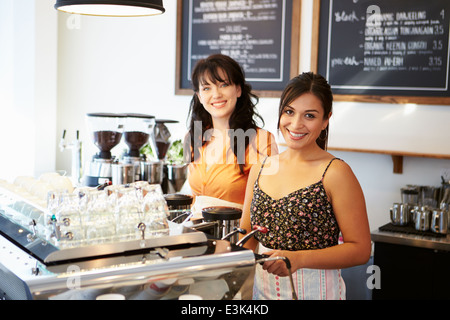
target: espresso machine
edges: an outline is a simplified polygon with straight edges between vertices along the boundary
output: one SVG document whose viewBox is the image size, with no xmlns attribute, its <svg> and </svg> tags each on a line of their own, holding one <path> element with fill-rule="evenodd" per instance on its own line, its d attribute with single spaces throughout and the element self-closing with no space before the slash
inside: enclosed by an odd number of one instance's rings
<svg viewBox="0 0 450 320">
<path fill-rule="evenodd" d="M 99 150 L 99 152 L 93 156 L 91 161 L 85 165 L 85 171 L 83 184 L 90 187 L 94 187 L 112 181 L 112 165 L 116 159 L 112 155 L 111 150 L 120 143 L 122 137 L 125 115 L 112 113 L 87 113 L 86 118 L 87 126 L 95 145 Z"/>
<path fill-rule="evenodd" d="M 252 251 L 224 239 L 209 239 L 205 233 L 177 222 L 166 223 L 166 205 L 161 191 L 150 184 L 146 189 L 147 213 L 137 210 L 140 206 L 138 202 L 129 201 L 132 195 L 125 186 L 109 186 L 110 190 L 91 190 L 85 206 L 76 194 L 63 193 L 58 201 L 52 201 L 52 206 L 45 208 L 32 203 L 9 188 L 5 188 L 0 184 L 0 300 L 96 300 L 115 297 L 128 300 L 177 300 L 188 294 L 204 299 L 217 300 L 232 300 L 251 273 L 257 258 Z"/>
</svg>

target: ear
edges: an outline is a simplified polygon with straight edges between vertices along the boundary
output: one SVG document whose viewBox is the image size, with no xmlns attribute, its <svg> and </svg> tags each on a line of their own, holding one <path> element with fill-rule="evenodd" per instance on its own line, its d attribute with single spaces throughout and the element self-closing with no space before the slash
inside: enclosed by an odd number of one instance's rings
<svg viewBox="0 0 450 320">
<path fill-rule="evenodd" d="M 327 118 L 327 120 L 326 118 L 323 122 L 323 126 L 322 130 L 324 130 L 328 127 L 329 121 L 330 117 L 331 119 L 332 112 L 330 112 Z"/>
<path fill-rule="evenodd" d="M 240 85 L 238 86 L 237 87 L 237 97 L 240 98 L 242 94 L 242 89 Z"/>
</svg>

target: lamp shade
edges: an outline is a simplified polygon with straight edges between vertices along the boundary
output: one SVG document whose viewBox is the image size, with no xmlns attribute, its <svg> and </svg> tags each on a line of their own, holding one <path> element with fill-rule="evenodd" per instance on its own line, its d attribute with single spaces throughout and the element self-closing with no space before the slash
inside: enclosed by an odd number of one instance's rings
<svg viewBox="0 0 450 320">
<path fill-rule="evenodd" d="M 138 16 L 147 16 L 161 14 L 165 12 L 162 0 L 56 0 L 55 9 L 72 14 L 79 14 L 99 16 L 129 17 Z"/>
</svg>

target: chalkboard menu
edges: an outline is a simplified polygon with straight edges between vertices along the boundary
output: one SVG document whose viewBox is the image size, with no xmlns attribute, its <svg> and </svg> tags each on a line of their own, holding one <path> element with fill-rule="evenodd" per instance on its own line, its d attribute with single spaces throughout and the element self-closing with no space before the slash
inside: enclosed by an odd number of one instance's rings
<svg viewBox="0 0 450 320">
<path fill-rule="evenodd" d="M 416 102 L 413 97 L 423 97 L 418 102 L 450 104 L 449 77 L 449 33 L 450 1 L 445 0 L 320 0 L 320 9 L 317 71 L 327 78 L 335 95 L 368 95 L 375 98 L 389 95 L 394 103 L 397 97 L 412 97 L 408 100 L 402 99 L 401 102 Z"/>
<path fill-rule="evenodd" d="M 229 0 L 225 1 L 215 0 L 179 0 L 178 6 L 177 93 L 182 93 L 192 94 L 191 73 L 197 61 L 215 53 L 221 53 L 229 56 L 236 60 L 243 68 L 247 80 L 255 91 L 275 93 L 282 91 L 290 78 L 298 72 L 298 44 L 300 16 L 300 0 Z"/>
</svg>

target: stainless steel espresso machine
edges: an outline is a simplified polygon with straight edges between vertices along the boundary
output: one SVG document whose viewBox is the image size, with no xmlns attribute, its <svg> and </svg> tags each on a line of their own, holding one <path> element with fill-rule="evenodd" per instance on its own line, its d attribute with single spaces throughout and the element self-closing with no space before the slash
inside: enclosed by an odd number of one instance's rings
<svg viewBox="0 0 450 320">
<path fill-rule="evenodd" d="M 210 300 L 233 299 L 250 273 L 257 259 L 253 252 L 223 239 L 212 239 L 202 232 L 171 221 L 155 234 L 155 216 L 165 216 L 167 208 L 159 186 L 149 185 L 146 192 L 148 211 L 131 211 L 129 205 L 134 190 L 118 186 L 110 186 L 103 190 L 95 190 L 81 198 L 67 193 L 60 195 L 62 200 L 49 208 L 41 208 L 0 186 L 0 300 L 88 300 L 101 299 L 110 294 L 129 300 L 173 300 L 187 294 Z M 114 210 L 102 204 L 110 203 L 126 210 Z M 133 228 L 121 230 L 128 225 Z M 89 202 L 91 195 L 95 201 Z"/>
<path fill-rule="evenodd" d="M 257 232 L 266 233 L 268 228 L 255 226 L 251 232 L 238 228 L 228 228 L 227 233 L 209 234 L 201 230 L 210 230 L 211 225 L 216 225 L 216 220 L 238 219 L 234 211 L 231 217 L 229 210 L 207 210 L 212 222 L 207 221 L 188 225 L 187 219 L 169 220 L 172 212 L 160 185 L 141 182 L 128 185 L 111 185 L 102 190 L 87 188 L 81 192 L 53 191 L 49 193 L 47 207 L 43 207 L 0 184 L 0 300 L 94 300 L 114 297 L 129 300 L 176 300 L 187 294 L 204 300 L 228 300 L 233 299 L 249 276 L 256 263 L 279 259 L 256 254 L 244 248 L 244 243 Z M 235 243 L 232 239 L 237 233 L 246 234 L 241 240 Z M 174 213 L 179 215 L 179 204 Z M 193 216 L 186 207 L 188 217 Z M 293 290 L 293 299 L 297 298 Z"/>
</svg>

